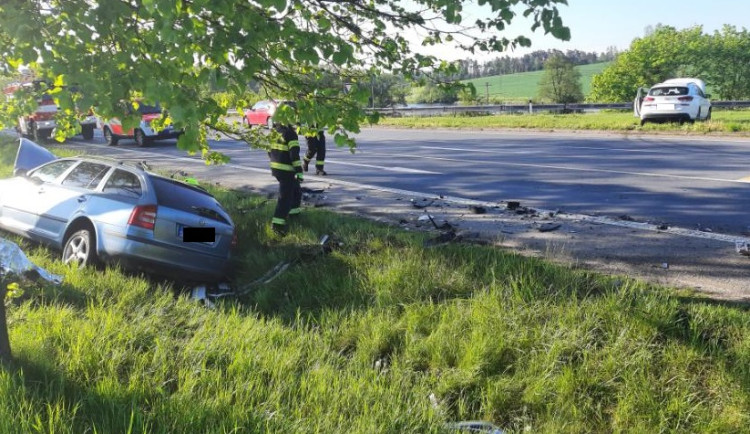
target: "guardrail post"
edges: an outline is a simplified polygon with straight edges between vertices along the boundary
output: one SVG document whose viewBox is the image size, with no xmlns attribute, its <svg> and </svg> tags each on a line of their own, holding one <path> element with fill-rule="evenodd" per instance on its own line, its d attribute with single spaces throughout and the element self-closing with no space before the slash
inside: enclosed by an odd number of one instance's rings
<svg viewBox="0 0 750 434">
<path fill-rule="evenodd" d="M 529 114 L 533 114 L 533 108 L 532 101 L 533 100 L 529 99 Z"/>
</svg>

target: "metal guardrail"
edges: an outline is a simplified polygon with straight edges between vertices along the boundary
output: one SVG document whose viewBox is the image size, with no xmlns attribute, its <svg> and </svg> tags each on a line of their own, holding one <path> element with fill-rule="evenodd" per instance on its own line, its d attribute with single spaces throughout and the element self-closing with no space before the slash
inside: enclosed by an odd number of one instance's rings
<svg viewBox="0 0 750 434">
<path fill-rule="evenodd" d="M 376 111 L 383 115 L 400 116 L 432 116 L 462 114 L 471 114 L 484 115 L 489 114 L 542 112 L 561 112 L 565 110 L 572 112 L 590 112 L 608 109 L 617 110 L 633 110 L 633 102 L 626 103 L 594 103 L 572 104 L 565 105 L 561 104 L 503 104 L 495 105 L 453 106 L 405 107 L 367 109 L 367 111 Z M 750 101 L 712 101 L 712 107 L 733 109 L 750 107 Z M 242 115 L 237 110 L 229 109 L 227 115 Z"/>
<path fill-rule="evenodd" d="M 606 109 L 619 110 L 633 110 L 633 102 L 627 103 L 596 103 L 574 104 L 504 104 L 496 105 L 450 106 L 412 107 L 383 108 L 369 109 L 371 111 L 376 111 L 383 115 L 398 116 L 434 116 L 464 114 L 474 114 L 478 115 L 512 113 L 558 112 L 585 112 L 598 111 Z M 750 107 L 750 101 L 716 101 L 711 103 L 714 108 L 743 108 Z"/>
</svg>

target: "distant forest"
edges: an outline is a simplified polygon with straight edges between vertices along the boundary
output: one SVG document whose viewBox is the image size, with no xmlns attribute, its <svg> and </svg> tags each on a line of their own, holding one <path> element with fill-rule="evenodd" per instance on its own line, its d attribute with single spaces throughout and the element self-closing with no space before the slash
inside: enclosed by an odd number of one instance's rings
<svg viewBox="0 0 750 434">
<path fill-rule="evenodd" d="M 542 70 L 547 59 L 553 55 L 562 55 L 575 65 L 583 65 L 604 62 L 613 61 L 618 53 L 616 47 L 609 47 L 606 52 L 601 53 L 570 50 L 563 52 L 559 50 L 538 50 L 520 57 L 511 57 L 507 55 L 482 63 L 472 59 L 459 60 L 459 72 L 451 78 L 462 80 L 492 76 L 537 71 Z"/>
</svg>

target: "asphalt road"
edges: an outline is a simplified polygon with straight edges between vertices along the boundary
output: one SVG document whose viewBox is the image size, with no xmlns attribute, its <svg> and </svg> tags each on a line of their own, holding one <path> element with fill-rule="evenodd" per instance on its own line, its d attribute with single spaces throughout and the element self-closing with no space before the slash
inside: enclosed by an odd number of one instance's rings
<svg viewBox="0 0 750 434">
<path fill-rule="evenodd" d="M 750 229 L 750 220 L 745 213 L 750 207 L 750 197 L 747 193 L 750 180 L 750 140 L 743 138 L 647 136 L 616 134 L 558 132 L 543 133 L 531 132 L 386 129 L 378 127 L 364 129 L 358 137 L 358 149 L 353 155 L 348 149 L 336 148 L 329 137 L 326 167 L 330 179 L 417 192 L 427 195 L 442 195 L 491 202 L 517 200 L 528 206 L 579 214 L 605 216 L 615 219 L 630 218 L 640 221 L 733 235 L 746 234 Z M 112 156 L 148 160 L 186 156 L 185 152 L 177 149 L 174 140 L 157 142 L 146 148 L 137 148 L 133 142 L 124 140 L 116 147 L 106 147 L 98 135 L 92 143 L 73 138 L 67 143 Z M 229 140 L 211 141 L 211 147 L 230 155 L 234 168 L 257 173 L 267 170 L 267 157 L 263 151 L 250 149 L 242 143 Z"/>
</svg>

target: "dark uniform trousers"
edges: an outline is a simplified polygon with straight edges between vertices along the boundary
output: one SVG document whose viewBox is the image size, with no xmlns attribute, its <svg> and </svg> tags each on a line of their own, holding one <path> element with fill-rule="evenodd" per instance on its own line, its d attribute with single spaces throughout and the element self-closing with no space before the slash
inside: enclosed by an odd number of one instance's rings
<svg viewBox="0 0 750 434">
<path fill-rule="evenodd" d="M 323 171 L 325 162 L 326 146 L 324 133 L 320 131 L 317 136 L 310 137 L 306 137 L 308 149 L 304 158 L 305 166 L 316 156 L 316 161 L 315 165 L 317 171 Z"/>
<path fill-rule="evenodd" d="M 300 183 L 296 177 L 294 172 L 289 172 L 275 171 L 274 175 L 279 184 L 279 195 L 273 218 L 272 223 L 276 225 L 285 225 L 287 216 L 299 214 L 301 210 L 301 201 L 302 195 Z"/>
</svg>

